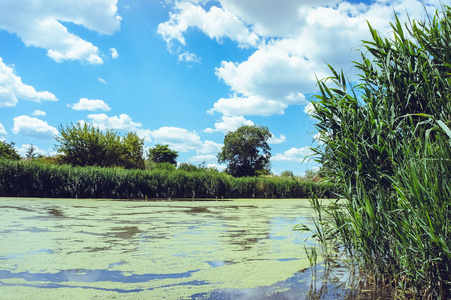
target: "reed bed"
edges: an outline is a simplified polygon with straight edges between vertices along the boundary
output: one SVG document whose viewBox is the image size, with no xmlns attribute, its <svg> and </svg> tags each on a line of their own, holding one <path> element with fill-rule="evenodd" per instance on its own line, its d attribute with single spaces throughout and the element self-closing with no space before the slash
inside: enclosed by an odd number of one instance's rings
<svg viewBox="0 0 451 300">
<path fill-rule="evenodd" d="M 328 213 L 333 221 L 316 227 L 323 244 L 330 249 L 331 240 L 357 262 L 368 279 L 375 282 L 377 289 L 387 288 L 394 298 L 415 297 L 433 299 L 451 299 L 451 131 L 449 127 L 451 122 L 451 47 L 451 9 L 443 6 L 443 10 L 424 22 L 413 21 L 404 27 L 398 20 L 392 25 L 394 39 L 383 38 L 370 26 L 373 39 L 364 43 L 361 61 L 354 64 L 361 74 L 361 84 L 352 87 L 346 82 L 344 74 L 331 69 L 333 75 L 328 80 L 319 82 L 321 93 L 314 102 L 315 116 L 322 143 L 315 151 L 329 178 L 341 187 L 341 198 L 345 200 L 342 208 L 326 210 L 320 206 L 315 206 L 319 212 Z M 326 85 L 332 80 L 333 87 Z"/>
<path fill-rule="evenodd" d="M 309 181 L 301 181 L 288 178 L 268 177 L 249 177 L 235 178 L 226 174 L 208 170 L 191 172 L 182 170 L 166 170 L 162 169 L 144 170 L 131 170 L 120 168 L 82 167 L 75 167 L 68 165 L 57 165 L 35 162 L 0 160 L 0 196 L 7 197 L 40 197 L 63 198 L 103 198 L 126 199 L 161 198 L 210 198 L 217 199 L 240 198 L 307 198 L 312 191 L 320 197 L 332 197 L 334 186 L 330 184 L 323 185 Z"/>
</svg>

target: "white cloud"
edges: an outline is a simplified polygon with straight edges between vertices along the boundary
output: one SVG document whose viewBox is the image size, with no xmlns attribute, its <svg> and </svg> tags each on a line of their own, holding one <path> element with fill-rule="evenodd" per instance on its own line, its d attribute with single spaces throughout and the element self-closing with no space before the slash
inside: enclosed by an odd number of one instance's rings
<svg viewBox="0 0 451 300">
<path fill-rule="evenodd" d="M 248 97 L 241 97 L 223 98 L 219 100 L 215 103 L 213 108 L 208 111 L 208 113 L 220 112 L 221 113 L 228 116 L 247 115 L 255 115 L 268 116 L 276 114 L 284 114 L 284 109 L 288 107 L 288 105 L 272 100 L 265 99 L 257 96 L 250 96 Z"/>
<path fill-rule="evenodd" d="M 204 132 L 210 133 L 217 132 L 224 132 L 222 133 L 232 132 L 244 125 L 250 125 L 250 126 L 254 125 L 254 122 L 247 120 L 242 116 L 228 116 L 224 115 L 223 117 L 222 115 L 222 121 L 220 122 L 215 123 L 215 127 L 214 129 L 210 128 L 205 129 Z"/>
<path fill-rule="evenodd" d="M 280 144 L 285 142 L 286 140 L 286 136 L 282 134 L 281 134 L 279 138 L 275 137 L 277 136 L 272 135 L 272 137 L 268 139 L 268 144 Z"/>
<path fill-rule="evenodd" d="M 186 51 L 178 55 L 178 61 L 181 62 L 191 63 L 191 62 L 195 63 L 199 63 L 201 62 L 201 58 L 199 58 L 196 54 Z"/>
<path fill-rule="evenodd" d="M 98 80 L 100 82 L 106 85 L 107 83 L 104 79 L 99 77 Z"/>
<path fill-rule="evenodd" d="M 46 122 L 36 118 L 24 115 L 13 118 L 14 122 L 13 131 L 14 134 L 21 134 L 32 137 L 37 139 L 48 140 L 52 140 L 56 134 L 58 136 L 58 131 L 55 127 L 51 126 Z"/>
<path fill-rule="evenodd" d="M 217 162 L 217 158 L 216 155 L 212 155 L 213 154 L 209 155 L 200 155 L 194 156 L 189 159 L 190 162 L 195 162 L 199 163 L 206 162 L 206 163 L 211 162 Z"/>
<path fill-rule="evenodd" d="M 352 61 L 358 60 L 356 49 L 360 47 L 361 40 L 370 39 L 367 20 L 377 29 L 390 35 L 390 28 L 388 21 L 393 20 L 393 9 L 397 12 L 401 22 L 408 21 L 407 8 L 411 17 L 423 18 L 425 14 L 423 4 L 430 14 L 441 4 L 435 0 L 425 1 L 413 0 L 378 1 L 367 4 L 357 4 L 335 0 L 303 1 L 289 0 L 281 2 L 276 0 L 252 0 L 248 1 L 230 0 L 220 0 L 223 10 L 237 16 L 243 23 L 252 25 L 252 31 L 261 37 L 264 42 L 258 43 L 256 51 L 245 60 L 240 62 L 230 61 L 223 61 L 216 70 L 216 74 L 235 94 L 229 99 L 220 98 L 209 112 L 215 111 L 228 115 L 266 115 L 281 114 L 289 105 L 302 105 L 307 103 L 304 95 L 317 92 L 317 78 L 321 79 L 327 77 L 330 73 L 326 63 L 344 69 L 350 80 L 356 80 L 351 71 Z M 250 108 L 241 112 L 245 101 L 252 100 L 256 105 L 256 99 L 264 106 L 247 104 Z"/>
<path fill-rule="evenodd" d="M 4 141 L 5 139 L 6 134 L 7 136 L 7 132 L 5 128 L 1 122 L 0 125 L 0 141 Z"/>
<path fill-rule="evenodd" d="M 271 161 L 284 162 L 298 162 L 302 163 L 307 156 L 312 154 L 312 152 L 309 147 L 294 148 L 294 147 L 282 153 L 277 153 L 275 156 L 271 157 Z"/>
<path fill-rule="evenodd" d="M 247 26 L 238 18 L 233 14 L 226 11 L 216 6 L 212 6 L 208 12 L 204 10 L 202 6 L 188 1 L 181 1 L 176 3 L 171 14 L 170 12 L 170 20 L 164 23 L 159 24 L 158 29 L 158 33 L 165 39 L 168 44 L 169 49 L 174 49 L 173 42 L 178 41 L 182 46 L 186 46 L 186 42 L 183 34 L 190 28 L 197 28 L 211 38 L 216 40 L 221 43 L 224 38 L 228 38 L 238 43 L 242 47 L 255 46 L 259 43 L 259 38 L 256 34 L 251 32 Z"/>
<path fill-rule="evenodd" d="M 68 107 L 70 107 L 74 110 L 78 110 L 78 111 L 82 110 L 91 111 L 100 110 L 105 111 L 109 111 L 111 110 L 109 106 L 102 100 L 96 99 L 94 100 L 85 98 L 81 98 L 78 102 L 72 105 L 68 105 Z"/>
<path fill-rule="evenodd" d="M 46 112 L 39 110 L 33 110 L 35 111 L 31 114 L 34 116 L 46 116 Z"/>
<path fill-rule="evenodd" d="M 143 125 L 141 123 L 133 122 L 131 118 L 127 114 L 123 114 L 116 116 L 109 117 L 105 114 L 88 114 L 87 118 L 91 119 L 93 126 L 100 128 L 102 130 L 108 129 L 125 130 L 134 130 L 138 127 L 140 127 Z"/>
<path fill-rule="evenodd" d="M 114 48 L 111 48 L 109 49 L 111 53 L 111 57 L 114 59 L 120 58 L 119 57 L 118 51 Z"/>
<path fill-rule="evenodd" d="M 0 28 L 17 35 L 27 45 L 47 49 L 47 55 L 59 63 L 65 60 L 78 60 L 92 64 L 103 64 L 98 48 L 91 43 L 68 31 L 63 22 L 73 23 L 103 34 L 111 34 L 119 29 L 121 17 L 117 15 L 117 0 L 80 0 L 76 1 L 68 0 L 51 1 L 39 0 L 17 0 L 13 1 L 0 1 Z"/>
<path fill-rule="evenodd" d="M 182 152 L 187 152 L 193 150 L 200 149 L 203 145 L 201 140 L 197 133 L 188 131 L 187 129 L 175 127 L 169 127 L 165 126 L 151 132 L 151 136 L 156 144 L 168 144 L 171 149 Z"/>
<path fill-rule="evenodd" d="M 0 56 L 0 107 L 14 107 L 18 103 L 18 99 L 28 100 L 36 102 L 49 101 L 56 101 L 58 100 L 55 95 L 47 91 L 38 92 L 31 86 L 23 83 L 21 77 L 17 76 L 14 71 L 13 67 L 8 66 L 4 64 L 2 59 Z"/>
<path fill-rule="evenodd" d="M 224 144 L 222 144 L 207 140 L 206 140 L 202 143 L 201 147 L 196 150 L 197 154 L 204 154 L 202 155 L 208 154 L 212 154 L 212 153 L 216 155 L 222 149 L 223 145 Z"/>
</svg>

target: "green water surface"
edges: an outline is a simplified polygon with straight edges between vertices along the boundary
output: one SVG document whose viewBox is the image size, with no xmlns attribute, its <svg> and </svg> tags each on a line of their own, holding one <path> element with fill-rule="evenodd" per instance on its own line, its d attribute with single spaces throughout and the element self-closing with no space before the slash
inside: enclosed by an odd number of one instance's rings
<svg viewBox="0 0 451 300">
<path fill-rule="evenodd" d="M 298 223 L 311 224 L 314 213 L 307 200 L 245 200 L 223 201 L 114 201 L 104 200 L 0 198 L 0 299 L 111 299 L 115 298 L 144 299 L 212 299 L 220 291 L 256 291 L 256 288 L 267 287 L 261 297 L 271 297 L 291 287 L 280 283 L 302 279 L 293 279 L 310 265 L 304 251 L 305 239 L 309 236 L 291 230 Z M 241 292 L 240 297 L 229 296 L 230 299 L 246 298 Z"/>
</svg>

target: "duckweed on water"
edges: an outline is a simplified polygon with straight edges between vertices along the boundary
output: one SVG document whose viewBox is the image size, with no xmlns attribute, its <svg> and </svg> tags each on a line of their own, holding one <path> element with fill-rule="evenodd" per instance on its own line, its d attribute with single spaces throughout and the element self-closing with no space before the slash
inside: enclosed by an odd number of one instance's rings
<svg viewBox="0 0 451 300">
<path fill-rule="evenodd" d="M 206 298 L 215 291 L 231 289 L 254 289 L 258 287 L 269 287 L 297 276 L 297 272 L 310 266 L 301 245 L 307 237 L 292 231 L 295 224 L 309 223 L 314 213 L 306 200 L 243 200 L 218 202 L 180 201 L 162 202 L 132 202 L 89 200 L 47 199 L 17 199 L 0 198 L 0 215 L 3 225 L 0 232 L 0 259 L 1 263 L 0 282 L 3 298 L 11 299 L 35 297 L 108 298 L 117 297 L 139 299 L 162 297 L 169 299 L 189 299 L 196 294 Z"/>
</svg>

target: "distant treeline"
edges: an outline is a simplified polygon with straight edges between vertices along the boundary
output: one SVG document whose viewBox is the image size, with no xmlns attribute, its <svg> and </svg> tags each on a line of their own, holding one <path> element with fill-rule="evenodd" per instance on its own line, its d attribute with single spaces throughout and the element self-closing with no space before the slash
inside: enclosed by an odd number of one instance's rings
<svg viewBox="0 0 451 300">
<path fill-rule="evenodd" d="M 173 170 L 158 169 L 146 170 L 115 168 L 89 167 L 75 167 L 68 165 L 56 165 L 37 162 L 17 161 L 1 159 L 0 164 L 0 196 L 7 197 L 38 197 L 61 198 L 104 198 L 127 199 L 160 198 L 302 198 L 309 198 L 312 192 L 319 197 L 329 198 L 334 196 L 334 185 L 317 183 L 308 180 L 302 181 L 287 177 L 246 177 L 238 178 L 213 170 L 200 170 L 191 172 L 177 169 Z"/>
</svg>

